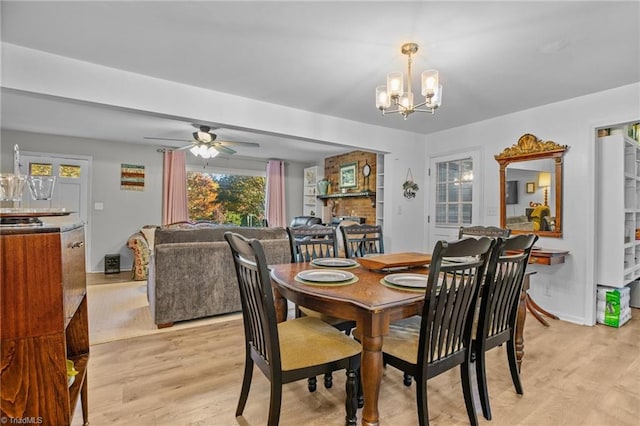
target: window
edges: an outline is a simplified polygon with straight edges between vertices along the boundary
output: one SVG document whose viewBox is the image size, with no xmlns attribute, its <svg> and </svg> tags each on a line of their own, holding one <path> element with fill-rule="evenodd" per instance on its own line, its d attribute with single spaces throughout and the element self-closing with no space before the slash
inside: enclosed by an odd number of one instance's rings
<svg viewBox="0 0 640 426">
<path fill-rule="evenodd" d="M 473 182 L 473 162 L 471 158 L 466 158 L 436 163 L 436 225 L 453 225 L 458 226 L 472 224 Z"/>
<path fill-rule="evenodd" d="M 265 200 L 266 178 L 262 176 L 252 176 L 237 174 L 226 174 L 207 172 L 198 172 L 192 171 L 187 173 L 187 185 L 189 216 L 190 220 L 210 220 L 218 223 L 231 224 L 242 226 L 262 226 L 265 213 Z"/>
</svg>

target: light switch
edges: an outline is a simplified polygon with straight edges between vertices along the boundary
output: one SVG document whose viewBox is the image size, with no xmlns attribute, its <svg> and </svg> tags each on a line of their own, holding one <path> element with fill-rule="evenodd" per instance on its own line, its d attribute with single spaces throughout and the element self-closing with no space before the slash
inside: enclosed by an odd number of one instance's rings
<svg viewBox="0 0 640 426">
<path fill-rule="evenodd" d="M 104 208 L 104 203 L 102 202 L 96 202 L 94 205 L 94 209 L 97 210 L 103 210 Z"/>
</svg>

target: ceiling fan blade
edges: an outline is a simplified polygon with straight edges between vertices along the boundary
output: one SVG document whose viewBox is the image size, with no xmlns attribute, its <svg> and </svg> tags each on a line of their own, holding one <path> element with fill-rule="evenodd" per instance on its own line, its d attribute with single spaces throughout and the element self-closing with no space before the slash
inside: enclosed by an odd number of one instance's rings
<svg viewBox="0 0 640 426">
<path fill-rule="evenodd" d="M 190 144 L 177 148 L 175 148 L 174 151 L 180 151 L 192 148 L 195 145 L 191 144 Z"/>
<path fill-rule="evenodd" d="M 185 142 L 189 142 L 189 140 L 181 139 L 167 138 L 149 137 L 144 137 L 144 139 L 153 140 L 161 140 L 174 141 Z"/>
<path fill-rule="evenodd" d="M 251 148 L 256 148 L 260 147 L 260 144 L 251 142 L 230 141 L 224 141 L 216 140 L 216 143 L 225 145 L 226 146 L 241 146 Z"/>
<path fill-rule="evenodd" d="M 213 143 L 213 148 L 217 150 L 219 152 L 227 154 L 234 154 L 237 152 L 236 151 L 232 149 L 222 145 L 218 143 L 214 144 Z"/>
</svg>

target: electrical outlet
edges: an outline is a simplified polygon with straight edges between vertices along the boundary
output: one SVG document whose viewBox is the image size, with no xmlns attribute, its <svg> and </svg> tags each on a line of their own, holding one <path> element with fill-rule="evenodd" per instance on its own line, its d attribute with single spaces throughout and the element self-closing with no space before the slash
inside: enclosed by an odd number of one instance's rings
<svg viewBox="0 0 640 426">
<path fill-rule="evenodd" d="M 544 295 L 548 297 L 551 297 L 551 291 L 550 286 L 549 284 L 545 284 L 544 289 Z"/>
<path fill-rule="evenodd" d="M 397 207 L 397 213 L 398 215 L 402 215 L 402 207 L 403 206 L 399 205 Z"/>
</svg>

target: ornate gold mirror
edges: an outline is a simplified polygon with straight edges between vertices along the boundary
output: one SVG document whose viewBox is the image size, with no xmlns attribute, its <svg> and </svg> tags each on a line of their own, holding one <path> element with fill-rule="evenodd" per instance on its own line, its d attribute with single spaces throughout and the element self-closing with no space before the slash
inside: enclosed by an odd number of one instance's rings
<svg viewBox="0 0 640 426">
<path fill-rule="evenodd" d="M 507 148 L 495 157 L 500 166 L 500 227 L 505 228 L 511 228 L 512 234 L 529 233 L 534 233 L 540 236 L 562 238 L 562 189 L 563 157 L 568 147 L 551 141 L 543 141 L 531 134 L 526 134 L 519 138 L 517 144 Z"/>
</svg>

